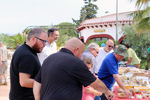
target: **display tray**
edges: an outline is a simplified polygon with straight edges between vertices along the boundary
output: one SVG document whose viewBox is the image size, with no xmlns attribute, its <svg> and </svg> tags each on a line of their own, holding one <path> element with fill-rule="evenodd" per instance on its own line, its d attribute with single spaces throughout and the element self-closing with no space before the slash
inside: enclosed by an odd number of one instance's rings
<svg viewBox="0 0 150 100">
<path fill-rule="evenodd" d="M 126 89 L 131 89 L 132 88 L 142 90 L 146 90 L 150 91 L 150 87 L 148 86 L 125 86 Z M 119 87 L 118 85 L 118 89 L 122 89 Z"/>
<path fill-rule="evenodd" d="M 145 76 L 145 73 L 138 73 L 134 72 L 133 75 L 134 76 Z"/>
<path fill-rule="evenodd" d="M 134 77 L 137 79 L 135 80 L 139 80 L 139 83 L 141 79 L 143 82 L 142 83 L 146 82 L 146 84 L 145 85 L 139 84 L 133 86 L 150 86 L 149 81 L 150 83 L 150 77 L 149 79 L 146 75 L 145 77 L 145 73 L 138 73 L 128 72 L 128 73 L 121 75 L 127 77 L 128 79 L 127 81 L 126 79 L 123 81 L 128 82 L 130 81 L 131 83 L 130 79 Z M 131 86 L 130 84 L 129 86 Z M 126 84 L 125 83 L 125 85 L 126 85 Z"/>
<path fill-rule="evenodd" d="M 138 94 L 134 94 L 133 97 L 135 98 L 130 99 L 132 98 L 129 98 L 126 96 L 122 98 L 121 99 L 118 95 L 118 86 L 115 86 L 113 93 L 115 94 L 114 100 L 145 100 L 149 100 L 149 97 L 147 97 L 144 99 L 145 98 L 139 99 L 137 99 L 136 96 L 136 95 L 140 95 Z M 131 86 L 126 86 L 129 88 Z"/>
</svg>

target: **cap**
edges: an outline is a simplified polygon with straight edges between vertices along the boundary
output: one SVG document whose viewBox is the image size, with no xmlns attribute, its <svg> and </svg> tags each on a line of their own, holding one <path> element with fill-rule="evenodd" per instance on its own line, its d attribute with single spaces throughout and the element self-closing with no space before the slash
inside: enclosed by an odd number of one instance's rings
<svg viewBox="0 0 150 100">
<path fill-rule="evenodd" d="M 119 45 L 118 48 L 117 48 L 113 51 L 119 55 L 123 56 L 125 57 L 123 58 L 128 57 L 127 50 L 127 48 L 123 45 Z"/>
<path fill-rule="evenodd" d="M 104 47 L 105 47 L 105 43 L 102 43 L 101 46 Z"/>
</svg>

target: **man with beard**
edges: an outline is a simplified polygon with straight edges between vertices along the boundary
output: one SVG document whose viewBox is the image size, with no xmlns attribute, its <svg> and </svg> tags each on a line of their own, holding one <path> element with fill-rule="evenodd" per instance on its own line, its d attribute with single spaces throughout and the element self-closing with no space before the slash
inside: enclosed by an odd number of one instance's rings
<svg viewBox="0 0 150 100">
<path fill-rule="evenodd" d="M 31 29 L 31 30 L 29 33 L 25 43 L 16 50 L 12 58 L 10 69 L 10 80 L 11 84 L 9 96 L 10 100 L 34 100 L 33 91 L 33 85 L 34 79 L 36 75 L 39 71 L 41 67 L 41 65 L 37 56 L 37 53 L 40 53 L 46 44 L 47 38 L 47 34 L 43 29 L 39 28 L 33 28 L 35 29 Z"/>
<path fill-rule="evenodd" d="M 57 46 L 55 41 L 58 39 L 59 35 L 59 33 L 58 28 L 50 28 L 48 31 L 48 37 L 47 41 L 48 41 L 46 44 L 46 45 L 43 49 L 41 53 L 38 53 L 38 57 L 40 61 L 41 65 L 42 65 L 44 60 L 50 55 L 57 52 Z"/>
</svg>

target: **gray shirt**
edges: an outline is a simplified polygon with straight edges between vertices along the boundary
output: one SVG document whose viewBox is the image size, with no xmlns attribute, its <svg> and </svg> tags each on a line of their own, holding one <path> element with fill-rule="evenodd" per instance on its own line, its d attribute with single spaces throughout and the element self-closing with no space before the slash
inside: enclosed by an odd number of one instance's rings
<svg viewBox="0 0 150 100">
<path fill-rule="evenodd" d="M 81 59 L 82 58 L 87 57 L 92 59 L 93 66 L 91 70 L 91 71 L 93 74 L 96 73 L 95 70 L 96 67 L 97 69 L 97 62 L 96 57 L 94 57 L 92 53 L 90 51 L 86 50 L 83 52 Z"/>
</svg>

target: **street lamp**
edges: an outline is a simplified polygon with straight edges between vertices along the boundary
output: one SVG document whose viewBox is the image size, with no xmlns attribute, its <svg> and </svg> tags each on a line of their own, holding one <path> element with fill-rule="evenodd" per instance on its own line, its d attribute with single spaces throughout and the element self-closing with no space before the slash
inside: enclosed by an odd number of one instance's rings
<svg viewBox="0 0 150 100">
<path fill-rule="evenodd" d="M 116 44 L 118 40 L 118 0 L 116 0 Z"/>
</svg>

